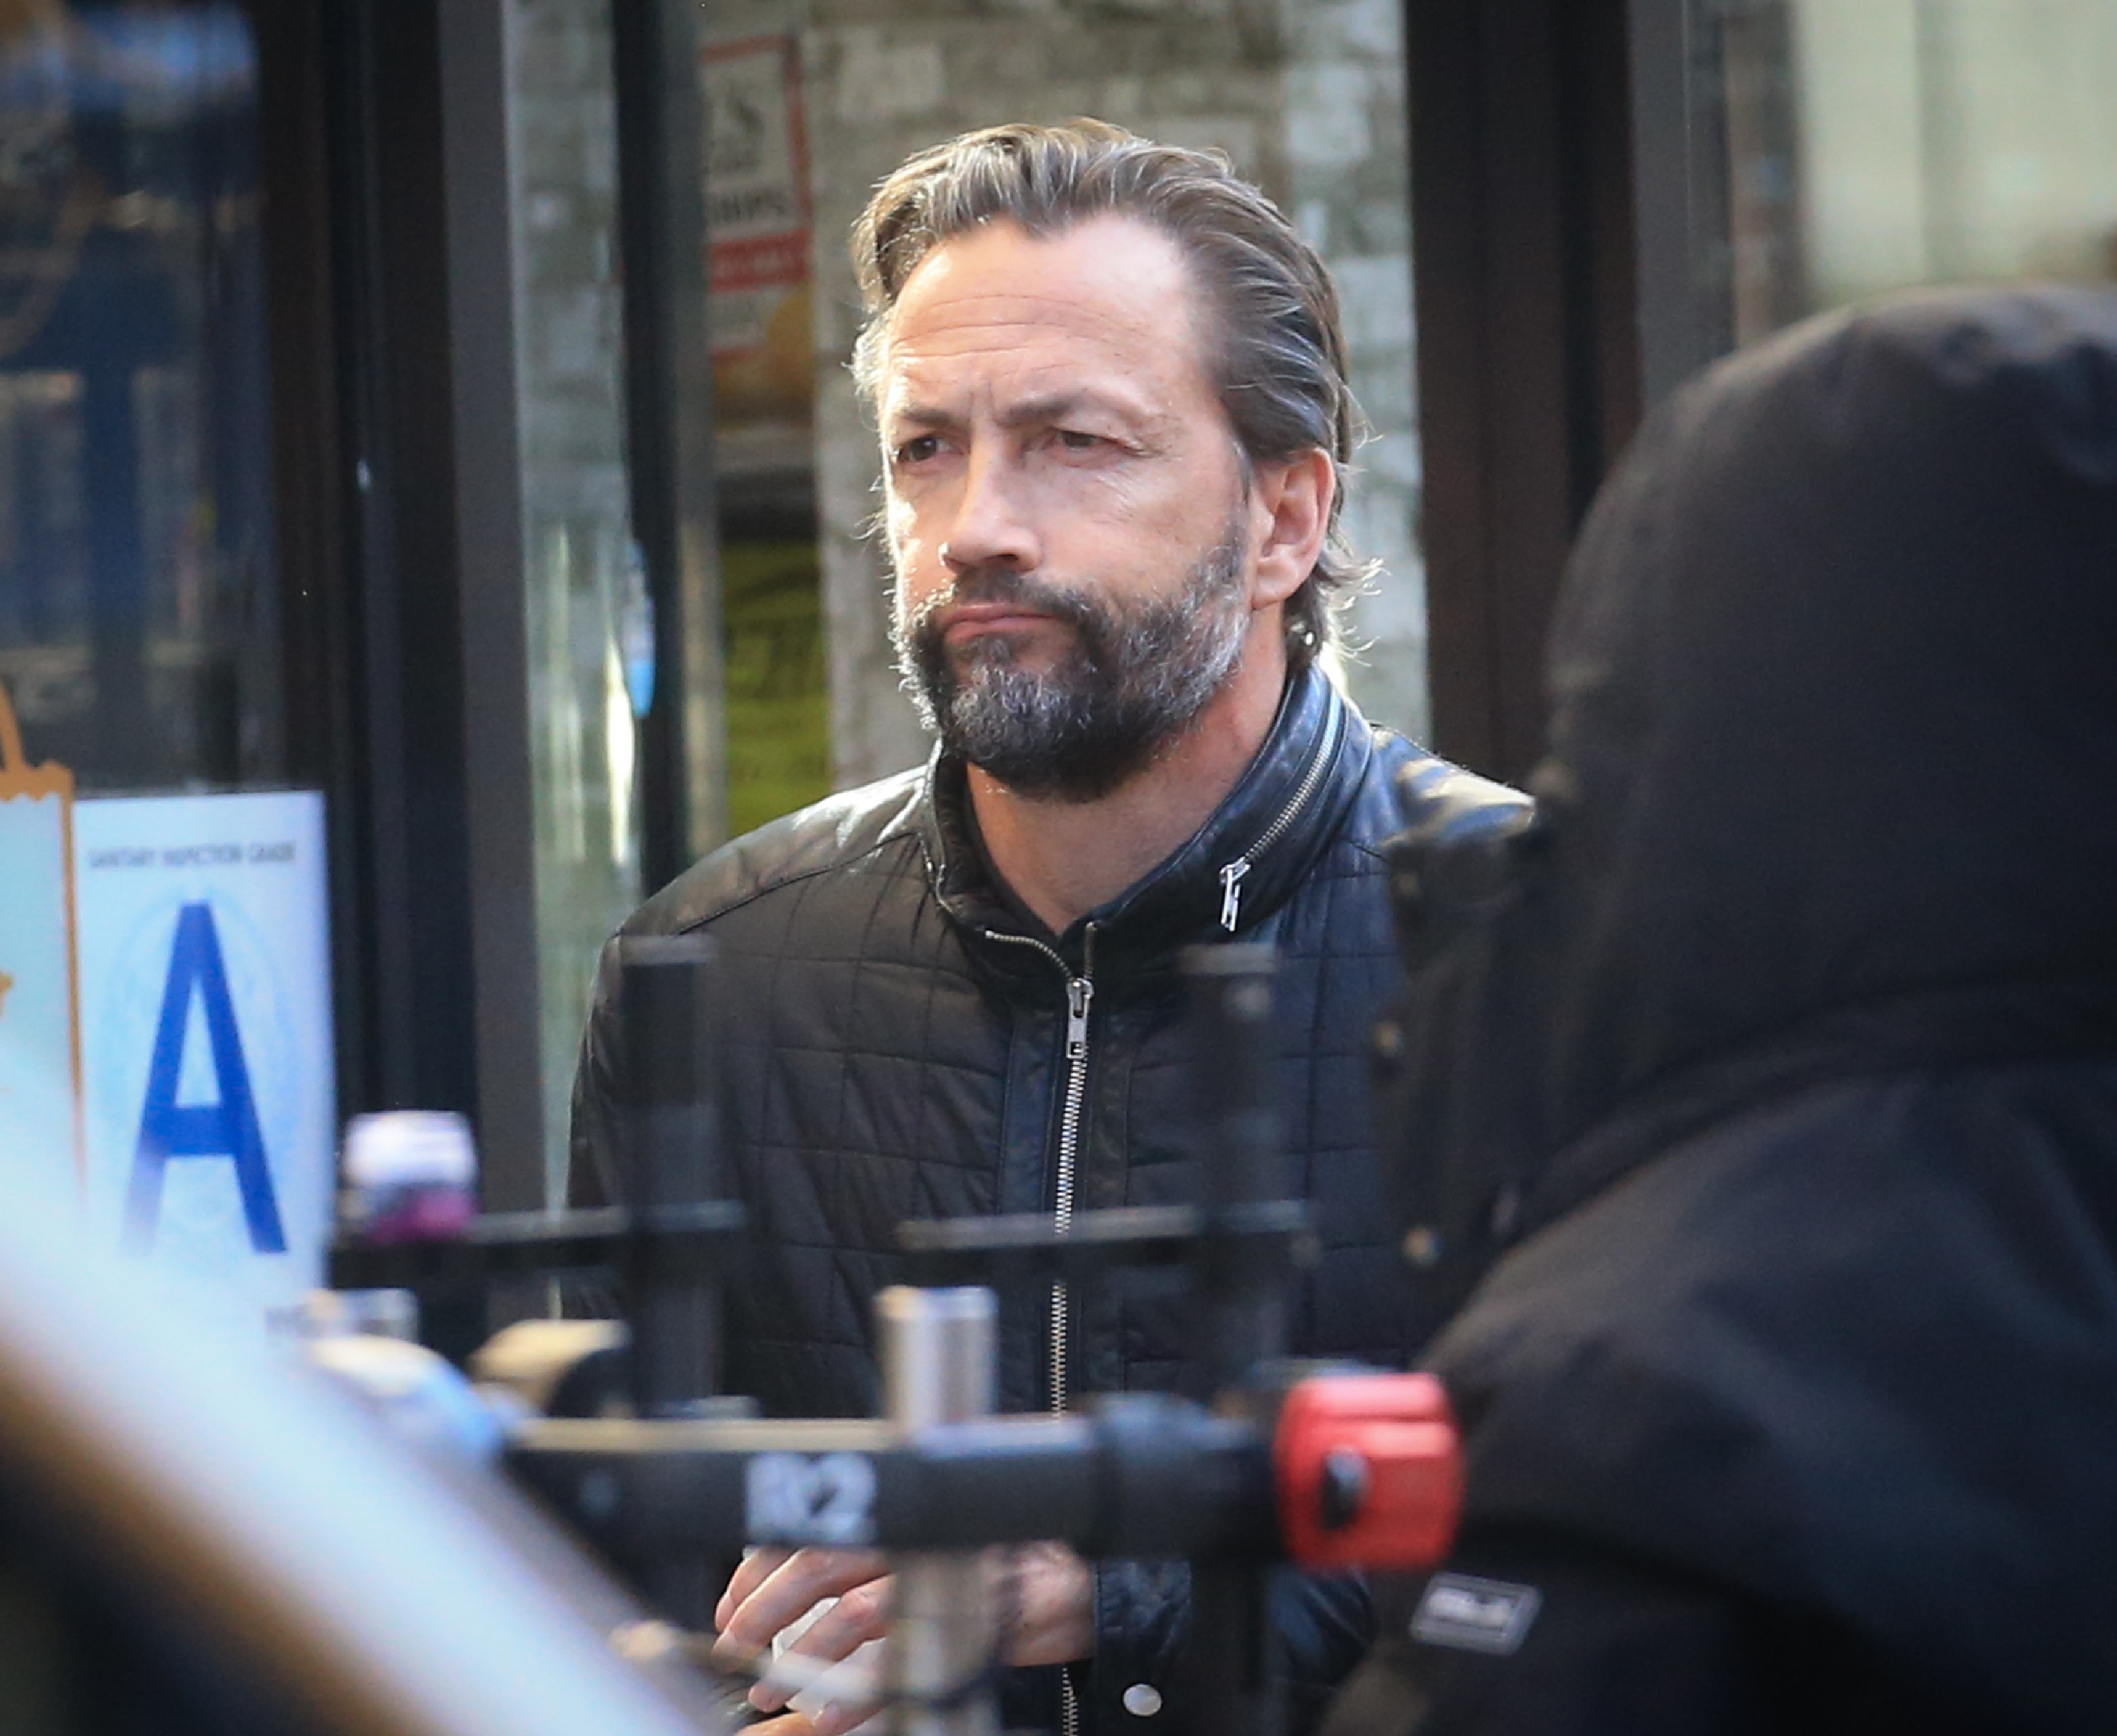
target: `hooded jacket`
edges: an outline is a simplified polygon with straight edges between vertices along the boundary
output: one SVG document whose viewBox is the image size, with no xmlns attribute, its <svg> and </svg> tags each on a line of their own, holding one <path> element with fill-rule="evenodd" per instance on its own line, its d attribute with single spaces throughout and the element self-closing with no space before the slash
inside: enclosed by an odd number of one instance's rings
<svg viewBox="0 0 2117 1736">
<path fill-rule="evenodd" d="M 905 1276 L 894 1231 L 905 1219 L 1174 1203 L 1197 1197 L 1178 954 L 1184 946 L 1235 937 L 1276 946 L 1275 1013 L 1284 1034 L 1279 1097 L 1291 1183 L 1314 1206 L 1325 1254 L 1293 1297 L 1287 1336 L 1294 1353 L 1403 1365 L 1433 1323 L 1413 1314 L 1381 1203 L 1365 1075 L 1368 1029 L 1400 981 L 1379 846 L 1398 824 L 1391 776 L 1416 750 L 1368 723 L 1320 672 L 1294 676 L 1266 741 L 1235 790 L 1193 838 L 1146 879 L 1054 937 L 1013 907 L 994 884 L 971 830 L 962 764 L 939 756 L 925 769 L 833 798 L 730 844 L 685 873 L 626 924 L 626 935 L 702 930 L 714 938 L 728 1180 L 749 1208 L 754 1255 L 726 1300 L 726 1383 L 778 1415 L 871 1414 L 878 1397 L 869 1304 L 876 1291 Z M 1187 1342 L 1176 1305 L 1110 1290 L 1072 1295 L 1063 1367 L 1054 1368 L 1048 1302 L 1034 1295 L 1002 1298 L 999 1407 L 1032 1411 L 1091 1392 L 1174 1387 L 1183 1375 Z M 1181 1565 L 1106 1563 L 1097 1571 L 1097 1655 L 1084 1706 L 1091 1729 L 1183 1729 L 1169 1674 L 1186 1595 Z M 1362 1587 L 1307 1583 L 1280 1599 L 1298 1695 L 1318 1696 L 1357 1660 L 1368 1630 Z M 620 1060 L 607 956 L 577 1081 L 574 1152 L 577 1198 L 607 1192 Z M 1165 1713 L 1145 1718 L 1121 1709 L 1125 1688 L 1144 1682 L 1162 1696 Z"/>
<path fill-rule="evenodd" d="M 1405 1590 L 1386 1644 L 1334 1715 L 1334 1731 L 1674 1732 L 2117 1729 L 2117 298 L 2084 290 L 1930 293 L 1819 321 L 1716 368 L 1653 420 L 1594 508 L 1568 576 L 1552 644 L 1552 722 L 1535 835 L 1426 874 L 1442 890 L 1407 911 L 1412 973 L 1391 1123 L 1407 1152 L 1398 1198 L 1431 1253 L 1429 1295 L 1469 1299 L 1430 1353 L 1463 1417 L 1469 1467 L 1464 1531 L 1446 1573 Z"/>
</svg>

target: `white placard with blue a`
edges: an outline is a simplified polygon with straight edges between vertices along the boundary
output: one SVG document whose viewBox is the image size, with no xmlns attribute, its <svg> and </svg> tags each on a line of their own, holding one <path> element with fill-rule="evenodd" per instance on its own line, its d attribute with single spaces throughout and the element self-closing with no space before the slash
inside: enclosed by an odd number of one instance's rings
<svg viewBox="0 0 2117 1736">
<path fill-rule="evenodd" d="M 138 1258 L 196 1279 L 236 1310 L 269 1318 L 319 1281 L 331 1216 L 336 1113 L 323 799 L 315 792 L 81 800 L 76 806 L 76 870 L 88 1149 L 85 1194 L 90 1233 Z"/>
</svg>

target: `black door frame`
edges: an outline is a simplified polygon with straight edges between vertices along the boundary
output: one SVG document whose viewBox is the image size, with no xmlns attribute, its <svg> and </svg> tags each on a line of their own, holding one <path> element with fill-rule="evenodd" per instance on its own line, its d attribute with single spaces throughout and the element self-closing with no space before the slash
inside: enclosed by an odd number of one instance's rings
<svg viewBox="0 0 2117 1736">
<path fill-rule="evenodd" d="M 542 1204 L 542 1115 L 537 1078 L 537 1005 L 528 747 L 500 7 L 399 0 L 257 0 L 279 535 L 288 597 L 291 725 L 303 775 L 327 792 L 340 1110 L 450 1108 L 471 1117 L 480 1137 L 487 1203 L 499 1209 Z"/>
<path fill-rule="evenodd" d="M 655 610 L 655 662 L 663 672 L 641 728 L 642 875 L 649 891 L 660 888 L 725 835 L 726 806 L 718 570 L 717 490 L 713 462 L 713 377 L 707 332 L 702 107 L 698 73 L 698 7 L 694 0 L 621 0 L 611 7 L 624 308 L 630 510 Z"/>
<path fill-rule="evenodd" d="M 1484 772 L 1520 779 L 1542 749 L 1545 639 L 1561 577 L 1580 519 L 1645 411 L 1732 343 L 1726 289 L 1699 269 L 1726 235 L 1725 159 L 1717 155 L 1706 78 L 1713 44 L 1700 40 L 1690 0 L 1406 0 L 1413 149 L 1414 240 L 1429 606 L 1429 663 L 1437 748 Z"/>
</svg>

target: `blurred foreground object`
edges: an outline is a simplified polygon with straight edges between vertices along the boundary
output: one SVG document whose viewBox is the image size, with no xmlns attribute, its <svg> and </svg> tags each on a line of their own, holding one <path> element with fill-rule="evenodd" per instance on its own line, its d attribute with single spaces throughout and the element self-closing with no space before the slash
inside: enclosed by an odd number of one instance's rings
<svg viewBox="0 0 2117 1736">
<path fill-rule="evenodd" d="M 856 1718 L 878 1697 L 901 1736 L 988 1736 L 998 1729 L 1022 1546 L 1061 1544 L 1084 1560 L 1182 1563 L 1192 1590 L 1191 1618 L 1162 1689 L 1136 1680 L 1128 1713 L 1215 1736 L 1280 1736 L 1308 1708 L 1289 1705 L 1282 1564 L 1324 1569 L 1430 1566 L 1453 1538 L 1462 1480 L 1449 1399 L 1434 1378 L 1283 1359 L 1287 1281 L 1320 1252 L 1307 1205 L 1289 1198 L 1274 1100 L 1273 949 L 1229 942 L 1183 953 L 1201 1198 L 1195 1204 L 1076 1212 L 1063 1227 L 1045 1213 L 934 1219 L 902 1225 L 898 1240 L 917 1286 L 891 1286 L 874 1299 L 888 1409 L 885 1416 L 760 1420 L 751 1401 L 717 1393 L 720 1279 L 740 1271 L 740 1206 L 710 1197 L 717 1108 L 696 1018 L 717 990 L 713 949 L 680 938 L 621 943 L 630 1207 L 477 1218 L 459 1244 L 364 1239 L 356 1224 L 332 1252 L 336 1281 L 447 1295 L 519 1272 L 617 1281 L 630 1329 L 577 1322 L 518 1323 L 473 1359 L 479 1376 L 548 1413 L 511 1420 L 503 1456 L 509 1470 L 639 1585 L 665 1622 L 654 1632 L 670 1655 L 708 1655 L 713 1581 L 702 1571 L 751 1545 L 884 1552 L 890 1622 L 879 1648 L 823 1656 L 795 1641 L 778 1655 L 724 1663 Z M 996 1289 L 1086 1295 L 1155 1270 L 1186 1286 L 1201 1391 L 1102 1394 L 1066 1411 L 991 1415 L 997 1383 Z M 405 1407 L 417 1369 L 367 1351 L 344 1368 L 374 1401 L 430 1439 L 441 1406 Z"/>
<path fill-rule="evenodd" d="M 673 1736 L 721 1725 L 680 1674 L 654 1677 L 614 1650 L 639 1614 L 570 1544 L 494 1479 L 445 1475 L 389 1437 L 344 1397 L 259 1350 L 191 1326 L 185 1307 L 74 1237 L 67 1199 L 23 1199 L 0 1218 L 0 1505 L 7 1517 L 1 1558 L 16 1618 L 47 1587 L 44 1621 L 86 1598 L 96 1619 L 43 1649 L 70 1654 L 71 1681 L 99 1697 L 100 1712 L 68 1701 L 64 1683 L 31 1729 L 101 1729 L 119 1688 L 103 1680 L 125 1657 L 122 1632 L 147 1636 L 136 1651 L 164 1660 L 171 1680 L 149 1697 L 156 1728 L 358 1733 L 358 1736 Z M 24 1641 L 23 1660 L 56 1669 Z"/>
<path fill-rule="evenodd" d="M 1552 714 L 1534 827 L 1460 833 L 1417 787 L 1395 864 L 1411 983 L 1382 1052 L 1408 1251 L 1429 1286 L 1467 1302 L 1429 1356 L 1467 1421 L 1464 1525 L 1445 1572 L 1405 1588 L 1390 1641 L 1340 1703 L 1332 1731 L 1726 1733 L 1892 1729 L 2107 1732 L 2117 1725 L 2117 298 L 2083 289 L 1924 294 L 1813 322 L 1713 370 L 1658 414 L 1591 514 L 1566 583 L 1552 651 Z"/>
<path fill-rule="evenodd" d="M 348 1124 L 344 1146 L 343 1173 L 346 1190 L 340 1216 L 359 1224 L 369 1240 L 384 1242 L 460 1235 L 477 1211 L 477 1154 L 468 1124 L 461 1115 L 448 1112 L 397 1110 L 357 1116 Z"/>
</svg>

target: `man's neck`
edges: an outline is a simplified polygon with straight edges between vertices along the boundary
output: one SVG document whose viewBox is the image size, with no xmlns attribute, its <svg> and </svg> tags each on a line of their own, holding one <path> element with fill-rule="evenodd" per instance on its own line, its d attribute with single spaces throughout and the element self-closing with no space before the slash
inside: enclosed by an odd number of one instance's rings
<svg viewBox="0 0 2117 1736">
<path fill-rule="evenodd" d="M 1110 794 L 1091 802 L 1071 802 L 1022 796 L 1000 785 L 975 765 L 968 769 L 969 795 L 989 859 L 1008 888 L 1055 934 L 1145 878 L 1192 836 L 1239 781 L 1261 750 L 1276 714 L 1287 673 L 1283 647 L 1274 634 L 1268 649 L 1258 644 L 1268 635 L 1256 634 L 1235 676 L 1164 754 Z"/>
</svg>

